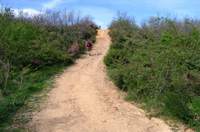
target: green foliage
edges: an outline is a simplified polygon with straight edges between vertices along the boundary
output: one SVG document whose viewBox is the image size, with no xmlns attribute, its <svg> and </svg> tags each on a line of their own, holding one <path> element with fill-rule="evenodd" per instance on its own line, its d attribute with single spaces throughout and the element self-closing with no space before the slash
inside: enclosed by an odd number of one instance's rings
<svg viewBox="0 0 200 132">
<path fill-rule="evenodd" d="M 110 35 L 113 42 L 107 55 L 105 56 L 104 61 L 108 68 L 108 74 L 115 84 L 120 88 L 128 92 L 127 99 L 133 99 L 141 102 L 145 102 L 148 109 L 156 109 L 163 115 L 169 117 L 178 119 L 192 127 L 195 127 L 196 131 L 200 129 L 200 122 L 199 118 L 200 112 L 199 110 L 200 106 L 200 102 L 199 98 L 200 94 L 200 60 L 199 56 L 200 50 L 200 28 L 197 23 L 200 23 L 200 21 L 187 20 L 187 22 L 183 21 L 175 21 L 175 19 L 165 18 L 151 17 L 148 23 L 143 24 L 141 28 L 135 28 L 134 24 L 129 23 L 129 28 L 122 28 L 127 26 L 127 21 L 121 21 L 126 20 L 127 16 L 125 19 L 119 19 L 111 24 L 109 36 Z"/>
<path fill-rule="evenodd" d="M 105 57 L 104 62 L 107 66 L 114 68 L 117 66 L 119 60 L 120 61 L 124 60 L 124 57 L 126 54 L 127 53 L 126 50 L 113 49 L 109 51 L 107 55 L 107 57 Z"/>
<path fill-rule="evenodd" d="M 192 114 L 190 110 L 187 105 L 189 103 L 189 99 L 185 93 L 184 92 L 180 93 L 176 93 L 170 92 L 172 93 L 166 93 L 165 97 L 164 95 L 163 101 L 165 104 L 162 109 L 163 109 L 163 113 L 167 115 L 171 115 L 175 117 L 179 117 L 178 118 L 183 120 L 185 123 L 189 123 L 190 119 L 191 121 L 192 115 Z"/>
<path fill-rule="evenodd" d="M 97 34 L 96 27 L 94 23 L 88 16 L 82 18 L 79 16 L 75 16 L 74 12 L 69 12 L 72 18 L 66 20 L 66 18 L 62 18 L 63 12 L 56 12 L 48 14 L 40 14 L 32 17 L 28 17 L 21 15 L 19 17 L 15 17 L 13 11 L 9 8 L 5 8 L 1 7 L 0 18 L 0 79 L 0 130 L 4 125 L 8 123 L 12 123 L 12 119 L 13 117 L 20 107 L 24 107 L 27 100 L 34 94 L 38 93 L 43 90 L 46 81 L 53 75 L 57 73 L 60 69 L 73 63 L 74 61 L 80 54 L 85 52 L 85 40 L 89 39 L 94 42 Z M 59 22 L 55 22 L 55 20 L 59 20 Z M 70 16 L 66 14 L 66 16 Z"/>
</svg>

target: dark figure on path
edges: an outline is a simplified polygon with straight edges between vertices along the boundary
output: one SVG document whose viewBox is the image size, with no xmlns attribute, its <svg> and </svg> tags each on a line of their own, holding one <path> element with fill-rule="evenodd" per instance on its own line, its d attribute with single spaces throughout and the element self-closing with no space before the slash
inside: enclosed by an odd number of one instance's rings
<svg viewBox="0 0 200 132">
<path fill-rule="evenodd" d="M 92 43 L 89 39 L 87 42 L 86 40 L 86 44 L 87 54 L 90 55 L 91 55 L 91 51 L 93 43 L 93 41 Z"/>
</svg>

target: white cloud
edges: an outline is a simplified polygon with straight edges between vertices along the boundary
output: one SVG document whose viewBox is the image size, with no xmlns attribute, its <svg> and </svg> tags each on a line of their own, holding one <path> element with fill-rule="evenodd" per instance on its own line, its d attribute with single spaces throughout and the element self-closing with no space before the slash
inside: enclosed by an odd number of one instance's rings
<svg viewBox="0 0 200 132">
<path fill-rule="evenodd" d="M 64 3 L 68 3 L 78 1 L 76 0 L 52 0 L 48 2 L 43 4 L 43 10 L 50 9 L 54 8 L 55 7 L 59 4 Z"/>
<path fill-rule="evenodd" d="M 46 3 L 43 4 L 43 8 L 46 9 L 50 9 L 54 7 L 58 4 L 62 2 L 61 0 L 51 0 L 50 2 Z"/>
<path fill-rule="evenodd" d="M 14 12 L 16 16 L 20 15 L 20 13 L 25 13 L 29 16 L 34 16 L 35 15 L 42 14 L 44 13 L 33 9 L 14 9 Z"/>
</svg>

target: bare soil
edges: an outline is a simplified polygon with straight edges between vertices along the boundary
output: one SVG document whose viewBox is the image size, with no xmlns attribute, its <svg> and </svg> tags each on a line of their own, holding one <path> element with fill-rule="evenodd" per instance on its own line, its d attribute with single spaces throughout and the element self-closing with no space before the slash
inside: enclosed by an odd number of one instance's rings
<svg viewBox="0 0 200 132">
<path fill-rule="evenodd" d="M 28 124 L 31 126 L 35 126 L 36 131 L 41 132 L 171 132 L 171 128 L 161 119 L 153 118 L 149 119 L 149 118 L 145 116 L 145 112 L 141 109 L 131 103 L 124 100 L 125 93 L 119 91 L 107 77 L 106 74 L 106 70 L 105 66 L 103 62 L 103 58 L 106 54 L 108 50 L 111 43 L 111 39 L 107 34 L 109 30 L 99 30 L 96 42 L 92 50 L 92 56 L 84 55 L 76 61 L 76 63 L 63 72 L 63 74 L 56 79 L 56 87 L 49 93 L 49 97 L 47 103 L 43 104 L 41 111 L 34 113 L 33 120 Z"/>
</svg>

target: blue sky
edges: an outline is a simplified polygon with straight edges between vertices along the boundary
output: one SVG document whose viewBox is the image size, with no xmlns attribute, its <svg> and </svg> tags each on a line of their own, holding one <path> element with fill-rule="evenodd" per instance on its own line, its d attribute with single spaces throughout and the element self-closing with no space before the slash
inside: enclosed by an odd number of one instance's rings
<svg viewBox="0 0 200 132">
<path fill-rule="evenodd" d="M 1 6 L 2 4 L 5 6 L 9 7 L 13 9 L 19 9 L 24 10 L 28 12 L 34 13 L 46 11 L 44 10 L 49 9 L 55 10 L 62 9 L 81 11 L 82 16 L 83 15 L 91 15 L 96 23 L 98 25 L 102 27 L 102 29 L 107 29 L 108 26 L 113 19 L 116 15 L 118 10 L 127 12 L 129 15 L 134 16 L 137 24 L 139 25 L 142 21 L 143 19 L 147 19 L 151 16 L 157 16 L 157 14 L 164 15 L 168 14 L 172 14 L 178 17 L 178 18 L 182 18 L 186 16 L 198 18 L 200 17 L 199 14 L 200 10 L 199 5 L 200 7 L 200 0 L 0 0 Z"/>
</svg>

